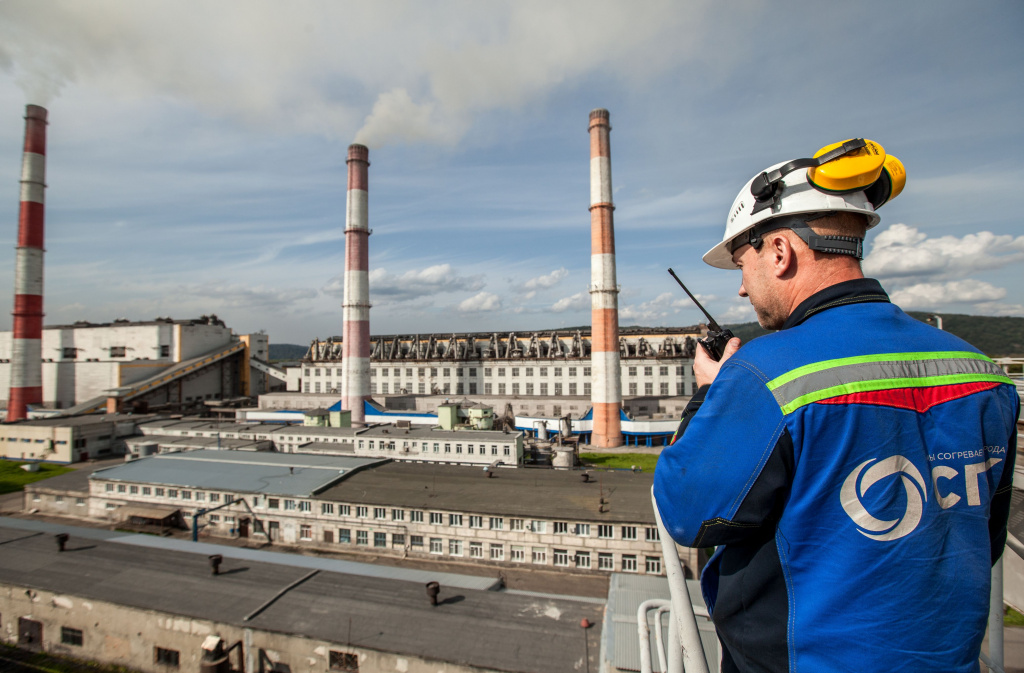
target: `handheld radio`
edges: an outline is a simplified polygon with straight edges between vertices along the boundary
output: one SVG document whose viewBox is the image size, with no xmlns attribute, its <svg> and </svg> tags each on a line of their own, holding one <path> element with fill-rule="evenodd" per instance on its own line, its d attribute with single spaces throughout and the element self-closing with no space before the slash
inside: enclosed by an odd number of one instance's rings
<svg viewBox="0 0 1024 673">
<path fill-rule="evenodd" d="M 686 287 L 670 267 L 668 272 L 675 280 L 707 318 L 709 328 L 707 337 L 696 339 L 707 354 L 715 361 L 720 361 L 727 343 L 735 336 L 730 330 L 722 328 L 704 308 L 696 298 Z"/>
</svg>

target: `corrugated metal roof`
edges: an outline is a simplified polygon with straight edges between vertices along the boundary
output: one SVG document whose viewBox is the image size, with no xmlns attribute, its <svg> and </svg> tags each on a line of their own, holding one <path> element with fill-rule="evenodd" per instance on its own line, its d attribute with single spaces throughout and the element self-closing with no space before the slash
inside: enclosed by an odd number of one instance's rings
<svg viewBox="0 0 1024 673">
<path fill-rule="evenodd" d="M 667 579 L 650 575 L 639 575 L 620 573 L 613 573 L 610 578 L 607 613 L 607 628 L 605 634 L 606 657 L 615 668 L 624 671 L 640 671 L 640 649 L 636 611 L 644 601 L 651 599 L 671 599 Z M 710 671 L 719 671 L 718 654 L 718 643 L 713 624 L 707 618 L 696 617 Z M 648 613 L 648 623 L 651 630 L 651 658 L 653 671 L 661 672 L 657 653 L 654 629 L 654 610 Z M 687 587 L 693 604 L 704 607 L 698 581 L 687 580 Z M 662 619 L 662 633 L 664 644 L 668 647 L 668 629 L 669 619 L 667 613 Z"/>
<path fill-rule="evenodd" d="M 161 454 L 95 472 L 90 478 L 128 482 L 136 482 L 240 493 L 259 493 L 308 497 L 315 492 L 364 467 L 385 462 L 387 460 L 326 455 L 199 450 L 180 453 Z"/>
</svg>

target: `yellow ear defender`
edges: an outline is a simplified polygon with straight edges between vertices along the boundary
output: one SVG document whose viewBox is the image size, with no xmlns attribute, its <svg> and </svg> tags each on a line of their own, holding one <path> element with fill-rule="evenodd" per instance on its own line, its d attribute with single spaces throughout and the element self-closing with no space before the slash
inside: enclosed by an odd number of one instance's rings
<svg viewBox="0 0 1024 673">
<path fill-rule="evenodd" d="M 863 190 L 875 209 L 899 195 L 906 184 L 906 171 L 899 159 L 886 153 L 881 145 L 865 138 L 863 146 L 817 166 L 808 167 L 807 180 L 816 188 L 823 192 L 840 194 Z M 833 152 L 851 141 L 846 141 L 830 144 L 820 149 L 813 157 L 818 158 Z"/>
</svg>

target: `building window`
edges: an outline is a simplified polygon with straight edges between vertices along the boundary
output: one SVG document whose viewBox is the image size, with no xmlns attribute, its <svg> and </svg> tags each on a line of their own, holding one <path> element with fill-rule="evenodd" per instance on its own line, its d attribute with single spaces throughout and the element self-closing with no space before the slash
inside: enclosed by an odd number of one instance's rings
<svg viewBox="0 0 1024 673">
<path fill-rule="evenodd" d="M 120 493 L 125 493 L 126 491 L 126 485 L 122 484 L 118 484 L 117 487 L 117 492 Z"/>
<path fill-rule="evenodd" d="M 574 527 L 574 534 L 578 536 L 590 536 L 590 524 L 577 523 Z"/>
<path fill-rule="evenodd" d="M 392 520 L 397 521 L 404 521 L 405 517 L 405 511 L 402 509 L 392 509 Z"/>
<path fill-rule="evenodd" d="M 469 520 L 469 527 L 474 528 L 483 528 L 483 517 L 475 515 L 470 515 Z"/>
<path fill-rule="evenodd" d="M 584 396 L 590 396 L 591 394 L 591 383 L 589 382 L 585 382 L 584 384 L 584 388 L 583 392 Z"/>
<path fill-rule="evenodd" d="M 463 524 L 463 514 L 449 514 L 448 525 L 454 527 L 461 527 Z"/>
<path fill-rule="evenodd" d="M 410 535 L 410 545 L 413 547 L 423 547 L 424 541 L 422 535 Z"/>
<path fill-rule="evenodd" d="M 54 496 L 54 502 L 58 504 L 62 504 L 64 501 L 64 496 L 59 494 Z"/>
<path fill-rule="evenodd" d="M 490 543 L 490 560 L 503 561 L 504 559 L 504 546 L 501 544 Z"/>
<path fill-rule="evenodd" d="M 312 526 L 308 524 L 300 524 L 300 540 L 312 540 Z"/>
<path fill-rule="evenodd" d="M 321 391 L 321 384 L 318 380 L 314 385 L 314 392 L 316 393 L 320 393 Z"/>
<path fill-rule="evenodd" d="M 533 395 L 534 393 L 534 387 L 533 383 L 529 382 L 525 384 L 525 394 L 528 395 Z"/>
<path fill-rule="evenodd" d="M 676 395 L 684 395 L 684 384 L 682 383 L 677 383 L 676 386 Z"/>
<path fill-rule="evenodd" d="M 351 516 L 351 509 L 350 505 L 344 504 L 339 505 L 339 516 Z"/>
<path fill-rule="evenodd" d="M 498 386 L 498 395 L 502 395 L 506 394 L 506 384 L 504 383 L 499 383 Z"/>
<path fill-rule="evenodd" d="M 304 382 L 303 387 L 303 392 L 308 393 L 310 392 L 310 383 L 308 382 Z"/>
<path fill-rule="evenodd" d="M 279 509 L 280 505 L 280 500 L 276 498 L 268 498 L 267 503 L 267 509 Z"/>
<path fill-rule="evenodd" d="M 463 544 L 462 540 L 454 539 L 449 539 L 449 555 L 456 556 L 463 556 Z"/>
<path fill-rule="evenodd" d="M 668 374 L 668 367 L 666 366 L 660 366 L 659 369 L 659 374 L 662 376 L 667 376 Z"/>
<path fill-rule="evenodd" d="M 590 552 L 582 551 L 577 551 L 575 559 L 576 567 L 578 568 L 589 569 L 591 566 L 591 559 Z"/>
<path fill-rule="evenodd" d="M 73 347 L 63 347 L 63 359 L 77 359 L 77 348 Z"/>
<path fill-rule="evenodd" d="M 629 367 L 628 368 L 628 376 L 635 377 L 637 374 L 637 367 L 635 366 L 631 366 Z"/>
<path fill-rule="evenodd" d="M 651 366 L 645 366 L 644 369 L 644 375 L 648 377 L 652 376 L 653 374 L 653 367 Z"/>
<path fill-rule="evenodd" d="M 416 523 L 422 523 L 424 519 L 424 515 L 423 511 L 414 510 L 410 512 L 410 521 Z"/>
<path fill-rule="evenodd" d="M 503 518 L 499 517 L 490 517 L 490 529 L 495 530 L 503 530 Z"/>
<path fill-rule="evenodd" d="M 81 647 L 83 644 L 83 631 L 81 630 L 68 627 L 61 627 L 61 643 L 63 644 Z"/>
<path fill-rule="evenodd" d="M 562 566 L 564 567 L 569 565 L 569 555 L 567 550 L 561 549 L 553 549 L 553 564 L 556 566 Z"/>
<path fill-rule="evenodd" d="M 311 502 L 307 501 L 301 501 L 298 503 L 299 507 L 298 508 L 300 512 L 312 512 L 312 506 Z"/>
<path fill-rule="evenodd" d="M 430 538 L 430 546 L 429 550 L 431 554 L 443 554 L 443 542 L 441 538 Z"/>
<path fill-rule="evenodd" d="M 126 357 L 126 346 L 110 346 L 110 358 L 119 357 Z"/>
<path fill-rule="evenodd" d="M 359 518 L 368 518 L 368 506 L 356 506 L 356 516 Z"/>
<path fill-rule="evenodd" d="M 114 491 L 114 485 L 108 482 L 105 486 L 105 491 L 109 493 Z"/>
<path fill-rule="evenodd" d="M 362 530 L 357 530 L 356 535 L 356 545 L 368 546 L 368 531 Z"/>
<path fill-rule="evenodd" d="M 338 528 L 338 542 L 347 544 L 351 543 L 351 533 L 350 529 L 344 528 Z"/>
<path fill-rule="evenodd" d="M 342 671 L 352 673 L 358 673 L 359 669 L 358 654 L 335 651 L 329 651 L 329 668 L 333 671 Z"/>
<path fill-rule="evenodd" d="M 638 389 L 638 384 L 635 382 L 628 382 L 628 396 L 636 396 Z"/>
<path fill-rule="evenodd" d="M 663 396 L 669 396 L 669 383 L 663 381 L 660 385 L 660 394 Z"/>
<path fill-rule="evenodd" d="M 179 652 L 175 650 L 161 648 L 157 646 L 154 650 L 154 659 L 155 663 L 177 668 L 179 665 Z"/>
<path fill-rule="evenodd" d="M 374 507 L 374 519 L 384 520 L 387 516 L 387 512 L 386 508 L 382 507 Z"/>
<path fill-rule="evenodd" d="M 623 540 L 637 540 L 637 530 L 635 526 L 621 526 L 621 536 Z"/>
<path fill-rule="evenodd" d="M 474 541 L 469 543 L 469 556 L 472 558 L 483 558 L 483 544 L 480 542 L 476 542 Z"/>
<path fill-rule="evenodd" d="M 489 395 L 493 394 L 492 391 L 492 384 L 488 382 L 484 384 L 484 393 L 485 395 Z"/>
<path fill-rule="evenodd" d="M 436 512 L 431 512 L 430 515 L 430 521 L 429 521 L 431 525 L 443 525 L 443 514 Z"/>
<path fill-rule="evenodd" d="M 77 497 L 75 502 L 76 506 L 85 506 L 85 499 L 81 497 Z"/>
<path fill-rule="evenodd" d="M 622 572 L 637 572 L 637 560 L 635 555 L 622 555 Z"/>
<path fill-rule="evenodd" d="M 295 500 L 285 499 L 283 505 L 284 503 L 284 511 L 293 511 L 297 510 L 297 504 Z"/>
<path fill-rule="evenodd" d="M 561 377 L 562 375 L 562 368 L 560 367 L 554 367 L 553 369 L 553 373 L 555 377 Z"/>
<path fill-rule="evenodd" d="M 598 569 L 612 571 L 614 570 L 614 561 L 613 554 L 609 553 L 598 553 Z"/>
<path fill-rule="evenodd" d="M 645 395 L 649 396 L 654 394 L 653 393 L 653 383 L 651 382 L 645 382 L 644 385 Z"/>
<path fill-rule="evenodd" d="M 525 562 L 525 547 L 519 546 L 511 546 L 511 560 L 514 562 Z"/>
<path fill-rule="evenodd" d="M 511 373 L 512 377 L 518 377 L 519 375 L 519 369 L 518 367 L 514 367 L 511 369 Z"/>
<path fill-rule="evenodd" d="M 533 533 L 546 534 L 547 530 L 547 521 L 534 520 L 531 524 L 530 529 Z"/>
<path fill-rule="evenodd" d="M 512 385 L 512 394 L 515 395 L 519 395 L 520 393 L 520 384 L 517 382 L 513 382 Z"/>
<path fill-rule="evenodd" d="M 645 564 L 645 572 L 653 574 L 661 574 L 661 561 L 660 557 L 653 557 L 647 556 Z"/>
<path fill-rule="evenodd" d="M 392 545 L 398 547 L 404 547 L 405 543 L 405 534 L 394 533 L 392 536 Z"/>
<path fill-rule="evenodd" d="M 546 564 L 546 549 L 544 548 L 532 547 L 532 563 L 537 564 Z"/>
<path fill-rule="evenodd" d="M 514 518 L 510 520 L 510 530 L 517 531 L 521 531 L 525 528 L 523 519 L 518 519 Z"/>
<path fill-rule="evenodd" d="M 577 384 L 574 382 L 568 383 L 569 387 L 569 396 L 573 396 L 577 394 Z"/>
<path fill-rule="evenodd" d="M 328 515 L 332 515 L 334 512 L 334 505 L 331 503 L 321 503 L 321 514 Z"/>
<path fill-rule="evenodd" d="M 387 544 L 387 534 L 384 532 L 374 532 L 374 547 L 382 548 L 386 548 Z"/>
<path fill-rule="evenodd" d="M 568 522 L 554 522 L 554 534 L 568 534 Z"/>
<path fill-rule="evenodd" d="M 424 382 L 419 382 L 418 385 L 417 389 L 419 394 L 424 394 L 426 393 L 426 389 L 425 384 Z"/>
<path fill-rule="evenodd" d="M 657 527 L 645 527 L 645 540 L 648 542 L 653 542 L 660 541 L 660 537 L 659 532 Z"/>
<path fill-rule="evenodd" d="M 554 383 L 554 396 L 560 396 L 563 394 L 562 389 L 562 384 L 561 382 L 558 382 Z"/>
<path fill-rule="evenodd" d="M 171 498 L 177 498 L 178 496 L 178 491 L 175 489 L 169 489 L 168 492 L 168 497 Z"/>
<path fill-rule="evenodd" d="M 609 539 L 613 538 L 613 532 L 614 526 L 602 524 L 598 526 L 598 537 L 604 539 Z"/>
</svg>

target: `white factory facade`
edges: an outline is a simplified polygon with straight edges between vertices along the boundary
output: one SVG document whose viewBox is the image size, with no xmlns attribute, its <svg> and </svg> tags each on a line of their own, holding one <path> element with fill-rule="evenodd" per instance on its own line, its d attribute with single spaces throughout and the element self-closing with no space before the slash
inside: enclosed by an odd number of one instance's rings
<svg viewBox="0 0 1024 673">
<path fill-rule="evenodd" d="M 370 391 L 376 400 L 393 395 L 495 396 L 509 399 L 516 411 L 528 411 L 529 398 L 590 398 L 592 391 L 590 333 L 581 329 L 570 333 L 505 335 L 483 333 L 450 335 L 376 336 L 371 354 Z M 678 397 L 691 395 L 697 390 L 692 368 L 695 339 L 702 335 L 699 328 L 624 331 L 620 338 L 620 376 L 624 397 Z M 338 393 L 342 372 L 340 339 L 314 340 L 301 365 L 288 370 L 288 390 L 306 393 Z"/>
<path fill-rule="evenodd" d="M 86 322 L 46 327 L 42 333 L 42 406 L 51 409 L 66 409 L 148 380 L 195 359 L 209 356 L 218 361 L 229 356 L 232 347 L 265 361 L 270 356 L 267 334 L 234 335 L 231 329 L 215 316 L 203 316 L 197 319 L 179 320 L 163 318 L 142 322 L 123 320 L 98 324 Z M 205 366 L 177 379 L 175 389 L 169 396 L 181 404 L 221 398 L 240 393 L 243 381 L 251 380 L 253 393 L 266 391 L 270 384 L 264 372 L 234 372 L 231 380 L 226 382 L 222 367 Z M 3 330 L 0 334 L 0 391 L 8 392 L 11 373 L 12 332 Z"/>
</svg>

